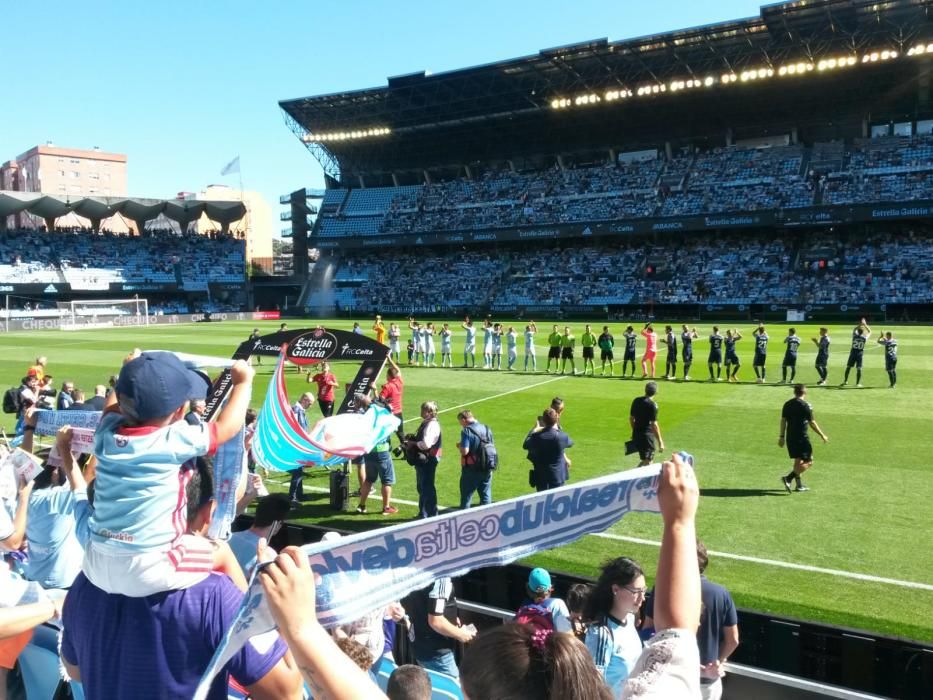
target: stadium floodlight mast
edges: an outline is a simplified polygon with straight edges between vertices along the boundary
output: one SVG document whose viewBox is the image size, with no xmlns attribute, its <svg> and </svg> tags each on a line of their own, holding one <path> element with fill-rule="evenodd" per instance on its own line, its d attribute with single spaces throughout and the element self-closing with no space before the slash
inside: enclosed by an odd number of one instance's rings
<svg viewBox="0 0 933 700">
<path fill-rule="evenodd" d="M 130 327 L 149 326 L 148 299 L 136 297 L 130 299 L 111 299 L 77 300 L 66 302 L 58 302 L 57 305 L 61 313 L 60 330 L 69 331 L 97 328 Z"/>
</svg>

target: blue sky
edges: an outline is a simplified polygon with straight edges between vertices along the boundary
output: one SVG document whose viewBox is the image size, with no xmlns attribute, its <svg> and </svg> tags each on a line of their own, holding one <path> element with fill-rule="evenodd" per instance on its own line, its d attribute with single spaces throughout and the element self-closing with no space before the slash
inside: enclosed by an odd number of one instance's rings
<svg viewBox="0 0 933 700">
<path fill-rule="evenodd" d="M 535 53 L 540 49 L 604 37 L 615 40 L 759 14 L 760 3 L 741 0 L 660 0 L 650 3 L 621 0 L 410 1 L 302 2 L 295 0 L 165 0 L 157 1 L 36 0 L 3 3 L 5 43 L 4 106 L 0 120 L 0 163 L 49 140 L 60 146 L 109 150 L 128 154 L 129 194 L 170 198 L 180 191 L 196 191 L 213 182 L 237 186 L 237 177 L 220 178 L 221 167 L 240 154 L 244 187 L 264 193 L 278 218 L 278 196 L 302 186 L 320 187 L 324 183 L 319 165 L 284 124 L 277 102 L 281 99 L 384 85 L 388 76 L 423 70 L 437 72 Z"/>
</svg>

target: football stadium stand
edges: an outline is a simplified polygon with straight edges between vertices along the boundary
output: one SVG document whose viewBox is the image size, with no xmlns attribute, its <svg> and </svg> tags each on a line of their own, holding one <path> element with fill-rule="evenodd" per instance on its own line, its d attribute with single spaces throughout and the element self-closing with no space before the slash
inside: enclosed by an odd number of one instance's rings
<svg viewBox="0 0 933 700">
<path fill-rule="evenodd" d="M 329 190 L 325 197 L 316 235 L 332 238 L 449 231 L 477 230 L 643 218 L 802 208 L 822 204 L 843 205 L 933 199 L 933 135 L 912 137 L 892 137 L 854 142 L 832 169 L 818 173 L 806 167 L 814 155 L 825 158 L 823 150 L 794 146 L 721 148 L 666 160 L 657 157 L 644 161 L 523 173 L 487 172 L 473 180 L 458 180 L 413 186 Z"/>
<path fill-rule="evenodd" d="M 695 235 L 688 240 L 626 241 L 599 244 L 537 243 L 534 248 L 501 246 L 498 251 L 463 251 L 456 255 L 439 252 L 381 251 L 378 263 L 361 252 L 347 252 L 334 275 L 331 301 L 337 309 L 348 312 L 447 312 L 486 306 L 502 312 L 518 309 L 560 310 L 660 304 L 719 304 L 732 305 L 771 304 L 919 304 L 933 298 L 933 234 L 927 231 L 853 235 L 845 238 L 829 233 L 801 240 L 732 232 Z M 320 289 L 309 299 L 309 306 L 316 309 L 326 297 Z"/>
<path fill-rule="evenodd" d="M 52 230 L 14 229 L 5 232 L 0 239 L 0 280 L 6 291 L 20 296 L 11 303 L 11 307 L 34 306 L 28 300 L 38 292 L 45 301 L 56 301 L 66 290 L 81 297 L 110 293 L 120 296 L 134 293 L 151 298 L 150 312 L 172 312 L 189 310 L 195 297 L 205 296 L 195 304 L 200 311 L 240 310 L 246 299 L 241 295 L 222 300 L 209 298 L 210 285 L 224 285 L 231 289 L 244 286 L 246 278 L 245 250 L 243 241 L 221 233 L 180 235 L 167 231 L 149 231 L 142 237 L 97 233 L 85 229 Z"/>
</svg>

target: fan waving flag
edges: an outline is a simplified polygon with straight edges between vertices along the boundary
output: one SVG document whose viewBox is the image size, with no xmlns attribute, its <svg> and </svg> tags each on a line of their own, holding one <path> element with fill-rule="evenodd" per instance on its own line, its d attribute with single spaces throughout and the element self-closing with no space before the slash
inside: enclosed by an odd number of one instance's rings
<svg viewBox="0 0 933 700">
<path fill-rule="evenodd" d="M 339 414 L 319 420 L 310 430 L 306 431 L 300 426 L 289 402 L 286 390 L 284 372 L 285 350 L 284 346 L 260 412 L 251 446 L 254 460 L 266 469 L 289 471 L 308 466 L 332 466 L 365 454 L 384 441 L 397 430 L 400 421 L 387 409 L 374 404 L 364 413 Z"/>
</svg>

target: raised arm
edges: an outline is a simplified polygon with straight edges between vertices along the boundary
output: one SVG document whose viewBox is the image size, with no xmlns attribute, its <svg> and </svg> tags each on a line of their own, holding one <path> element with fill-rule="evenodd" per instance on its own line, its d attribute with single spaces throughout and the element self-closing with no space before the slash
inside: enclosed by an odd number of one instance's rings
<svg viewBox="0 0 933 700">
<path fill-rule="evenodd" d="M 693 469 L 682 461 L 678 455 L 673 455 L 672 461 L 664 463 L 661 471 L 658 496 L 664 523 L 664 527 L 655 583 L 654 614 L 655 626 L 658 632 L 668 629 L 683 629 L 695 634 L 701 613 L 700 578 L 696 550 L 695 518 L 699 495 L 699 489 Z"/>
<path fill-rule="evenodd" d="M 216 422 L 217 438 L 217 444 L 222 444 L 236 435 L 244 425 L 246 412 L 249 406 L 251 386 L 255 371 L 251 366 L 242 360 L 238 360 L 231 368 L 231 377 L 233 385 L 230 395 Z"/>
<path fill-rule="evenodd" d="M 365 700 L 386 697 L 364 672 L 338 648 L 334 640 L 316 619 L 314 576 L 306 557 L 298 547 L 287 547 L 275 560 L 261 571 L 260 576 L 270 611 L 278 626 L 281 635 L 288 645 L 302 674 L 309 685 L 314 697 L 336 700 Z"/>
<path fill-rule="evenodd" d="M 71 427 L 66 425 L 59 429 L 56 438 L 56 443 L 58 451 L 63 463 L 62 469 L 68 481 L 72 491 L 86 491 L 87 485 L 84 477 L 74 458 L 71 448 L 73 433 Z"/>
<path fill-rule="evenodd" d="M 29 500 L 33 488 L 34 482 L 31 480 L 21 486 L 18 493 L 18 498 L 17 507 L 13 519 L 13 531 L 4 539 L 0 540 L 0 549 L 4 549 L 8 551 L 17 551 L 22 545 L 25 539 L 25 530 L 27 519 Z"/>
<path fill-rule="evenodd" d="M 24 429 L 23 438 L 19 448 L 32 454 L 34 450 L 34 435 L 38 417 L 38 408 L 35 406 L 30 406 L 24 413 Z"/>
</svg>

